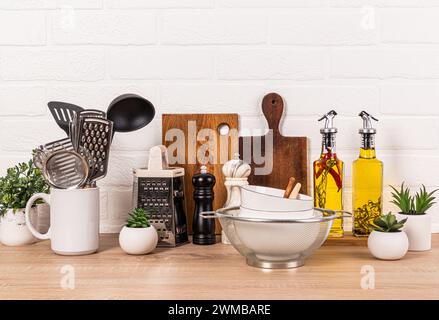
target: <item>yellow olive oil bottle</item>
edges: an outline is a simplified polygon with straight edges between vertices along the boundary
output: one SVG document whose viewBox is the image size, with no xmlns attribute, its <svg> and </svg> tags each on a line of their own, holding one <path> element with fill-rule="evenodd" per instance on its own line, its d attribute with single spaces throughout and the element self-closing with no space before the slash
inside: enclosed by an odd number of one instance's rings
<svg viewBox="0 0 439 320">
<path fill-rule="evenodd" d="M 368 236 L 371 231 L 370 225 L 376 217 L 380 216 L 382 212 L 383 167 L 383 163 L 376 158 L 375 145 L 375 139 L 376 129 L 372 127 L 372 120 L 379 121 L 375 118 L 363 110 L 359 115 L 363 120 L 363 128 L 358 131 L 362 138 L 359 158 L 353 162 L 352 175 L 352 179 L 353 211 L 354 215 L 353 220 L 353 233 L 355 237 Z"/>
<path fill-rule="evenodd" d="M 325 126 L 319 131 L 322 135 L 322 145 L 321 154 L 318 160 L 314 161 L 313 166 L 314 198 L 314 206 L 316 207 L 334 210 L 343 210 L 343 162 L 337 157 L 336 150 L 335 136 L 338 130 L 333 127 L 333 119 L 337 114 L 333 109 L 317 121 L 325 120 Z M 343 226 L 343 217 L 334 220 L 328 237 L 343 237 L 344 233 Z"/>
</svg>

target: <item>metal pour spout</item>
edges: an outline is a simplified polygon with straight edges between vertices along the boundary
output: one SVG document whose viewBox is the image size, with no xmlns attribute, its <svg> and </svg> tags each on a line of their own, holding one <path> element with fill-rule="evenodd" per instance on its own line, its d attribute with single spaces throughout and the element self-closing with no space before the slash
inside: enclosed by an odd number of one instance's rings
<svg viewBox="0 0 439 320">
<path fill-rule="evenodd" d="M 337 128 L 334 128 L 333 125 L 333 120 L 334 118 L 337 114 L 335 110 L 332 110 L 322 116 L 318 121 L 321 121 L 325 119 L 325 123 L 324 128 L 323 128 L 319 131 L 323 134 L 331 133 L 335 133 L 337 132 Z"/>
<path fill-rule="evenodd" d="M 372 120 L 378 121 L 378 119 L 371 115 L 367 112 L 365 111 L 361 111 L 359 114 L 359 115 L 363 120 L 363 128 L 359 130 L 359 133 L 362 134 L 374 134 L 376 133 L 376 129 L 372 127 Z"/>
</svg>

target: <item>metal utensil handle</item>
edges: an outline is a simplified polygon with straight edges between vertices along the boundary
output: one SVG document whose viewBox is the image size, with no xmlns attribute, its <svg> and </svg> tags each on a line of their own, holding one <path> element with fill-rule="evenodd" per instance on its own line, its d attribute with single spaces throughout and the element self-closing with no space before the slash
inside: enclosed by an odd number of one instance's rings
<svg viewBox="0 0 439 320">
<path fill-rule="evenodd" d="M 337 216 L 337 218 L 348 218 L 352 217 L 352 213 L 348 211 L 342 210 L 333 210 L 321 208 L 314 207 L 313 209 L 320 212 L 325 213 L 329 213 L 333 214 L 342 213 L 342 214 Z"/>
<path fill-rule="evenodd" d="M 214 219 L 219 218 L 216 215 L 216 211 L 204 211 L 206 212 L 201 212 L 200 215 L 203 219 Z"/>
<path fill-rule="evenodd" d="M 219 218 L 217 215 L 217 213 L 221 213 L 225 211 L 233 210 L 237 210 L 241 207 L 235 206 L 231 206 L 233 207 L 229 207 L 221 208 L 215 211 L 205 211 L 199 214 L 204 219 L 214 219 Z"/>
<path fill-rule="evenodd" d="M 69 138 L 66 138 L 62 139 L 51 142 L 45 144 L 40 146 L 39 149 L 43 150 L 44 151 L 51 151 L 51 152 L 62 149 L 71 150 L 73 149 L 73 146 L 70 139 Z"/>
</svg>

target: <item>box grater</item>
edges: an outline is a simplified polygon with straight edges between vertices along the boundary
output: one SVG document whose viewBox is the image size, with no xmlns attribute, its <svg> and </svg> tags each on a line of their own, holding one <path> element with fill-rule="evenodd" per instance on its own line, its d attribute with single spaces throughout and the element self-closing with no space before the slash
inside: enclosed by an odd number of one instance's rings
<svg viewBox="0 0 439 320">
<path fill-rule="evenodd" d="M 170 167 L 168 165 L 167 150 L 165 146 L 156 146 L 150 149 L 150 154 L 148 168 L 140 168 L 134 170 L 134 178 L 133 203 L 139 208 L 143 208 L 151 212 L 150 222 L 157 230 L 159 237 L 158 247 L 174 247 L 184 243 L 188 242 L 186 211 L 184 197 L 184 168 Z"/>
</svg>

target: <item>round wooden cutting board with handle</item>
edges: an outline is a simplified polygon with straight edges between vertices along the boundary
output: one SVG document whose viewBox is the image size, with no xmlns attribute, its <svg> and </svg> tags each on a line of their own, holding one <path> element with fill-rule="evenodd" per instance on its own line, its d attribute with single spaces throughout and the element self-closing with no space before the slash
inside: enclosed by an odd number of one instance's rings
<svg viewBox="0 0 439 320">
<path fill-rule="evenodd" d="M 284 103 L 282 97 L 276 93 L 269 93 L 263 99 L 262 106 L 262 110 L 268 125 L 269 133 L 264 136 L 248 136 L 239 138 L 239 149 L 240 155 L 243 160 L 251 165 L 252 169 L 252 173 L 249 178 L 249 184 L 284 189 L 288 183 L 289 177 L 295 177 L 296 181 L 302 184 L 302 188 L 300 193 L 309 194 L 308 185 L 308 144 L 307 137 L 291 137 L 283 136 L 280 131 L 280 124 L 284 111 Z M 272 138 L 272 149 L 269 142 Z"/>
</svg>

